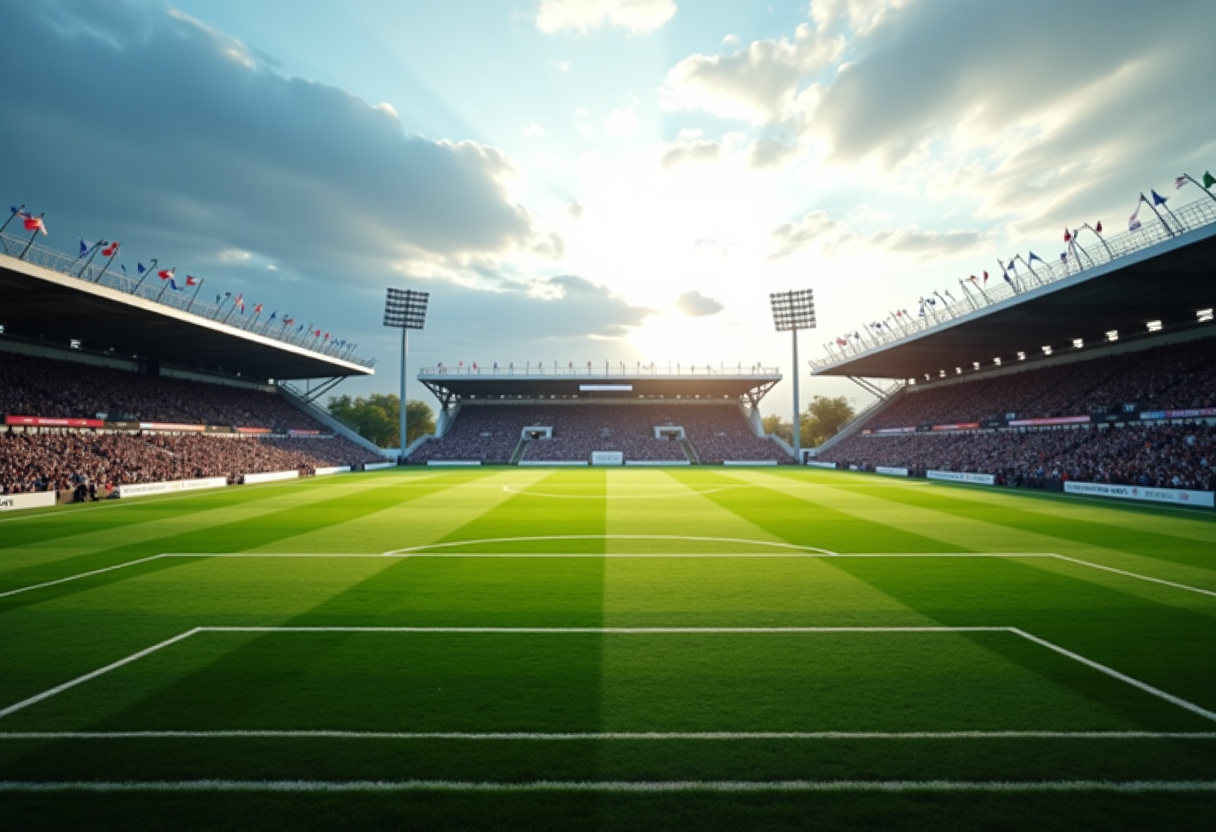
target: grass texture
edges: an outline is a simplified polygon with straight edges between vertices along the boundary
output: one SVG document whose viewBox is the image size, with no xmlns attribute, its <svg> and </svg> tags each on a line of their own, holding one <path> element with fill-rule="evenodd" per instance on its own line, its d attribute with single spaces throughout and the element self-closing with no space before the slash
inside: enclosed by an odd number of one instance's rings
<svg viewBox="0 0 1216 832">
<path fill-rule="evenodd" d="M 0 812 L 7 828 L 736 829 L 837 828 L 862 829 L 1201 829 L 1216 815 L 1216 514 L 818 470 L 486 468 L 388 471 L 0 516 Z"/>
</svg>

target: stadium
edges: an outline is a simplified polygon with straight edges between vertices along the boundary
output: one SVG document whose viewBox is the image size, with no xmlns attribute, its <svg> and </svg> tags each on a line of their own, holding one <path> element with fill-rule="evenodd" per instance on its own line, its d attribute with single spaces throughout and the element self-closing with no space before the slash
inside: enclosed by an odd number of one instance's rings
<svg viewBox="0 0 1216 832">
<path fill-rule="evenodd" d="M 373 362 L 268 326 L 233 326 L 220 309 L 193 305 L 38 245 L 0 259 L 5 432 L 0 435 L 3 661 L 0 743 L 6 809 L 26 825 L 212 826 L 234 816 L 306 824 L 305 813 L 367 827 L 406 811 L 413 825 L 566 828 L 574 812 L 599 825 L 785 826 L 807 811 L 843 824 L 954 821 L 1106 826 L 1191 828 L 1210 818 L 1216 715 L 1213 453 L 1216 449 L 1216 341 L 1212 317 L 1216 198 L 1177 211 L 1178 224 L 1112 236 L 1081 265 L 1039 269 L 916 318 L 831 344 L 812 372 L 848 376 L 880 394 L 869 409 L 798 464 L 790 445 L 762 431 L 758 403 L 784 377 L 774 366 L 424 366 L 417 378 L 436 396 L 437 430 L 389 456 L 316 404 L 343 377 L 374 373 Z"/>
</svg>

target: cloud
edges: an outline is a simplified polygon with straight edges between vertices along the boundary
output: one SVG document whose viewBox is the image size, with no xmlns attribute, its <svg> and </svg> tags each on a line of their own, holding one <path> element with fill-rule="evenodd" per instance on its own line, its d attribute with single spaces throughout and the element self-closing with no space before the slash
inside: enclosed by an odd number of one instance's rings
<svg viewBox="0 0 1216 832">
<path fill-rule="evenodd" d="M 576 200 L 570 202 L 567 206 L 567 211 L 571 218 L 577 221 L 581 219 L 585 212 L 585 207 L 579 202 Z"/>
<path fill-rule="evenodd" d="M 693 290 L 680 295 L 675 304 L 676 309 L 691 317 L 700 317 L 711 316 L 721 311 L 725 308 L 721 302 L 706 296 L 697 291 Z"/>
<path fill-rule="evenodd" d="M 755 124 L 779 123 L 785 121 L 797 107 L 799 89 L 808 77 L 828 66 L 839 57 L 845 42 L 842 37 L 827 34 L 807 24 L 798 25 L 792 40 L 783 38 L 758 40 L 727 55 L 694 54 L 680 61 L 666 75 L 660 93 L 662 103 L 669 110 L 699 110 L 723 117 L 746 120 Z"/>
<path fill-rule="evenodd" d="M 634 34 L 644 34 L 660 27 L 675 15 L 677 8 L 674 0 L 541 0 L 536 12 L 536 24 L 541 31 L 550 34 L 566 30 L 571 30 L 582 33 L 608 25 L 622 27 Z"/>
<path fill-rule="evenodd" d="M 632 135 L 637 133 L 639 124 L 639 118 L 636 112 L 636 101 L 626 107 L 612 110 L 605 120 L 605 130 L 612 135 Z"/>
<path fill-rule="evenodd" d="M 519 131 L 524 138 L 540 138 L 545 136 L 545 129 L 540 125 L 534 122 L 533 121 Z"/>
<path fill-rule="evenodd" d="M 922 260 L 953 256 L 982 248 L 990 242 L 990 237 L 977 230 L 952 230 L 944 232 L 925 230 L 913 225 L 892 229 L 884 229 L 863 235 L 820 209 L 806 215 L 798 221 L 784 223 L 772 232 L 778 244 L 770 259 L 780 259 L 813 247 L 829 255 L 858 250 L 878 250 Z"/>
<path fill-rule="evenodd" d="M 664 169 L 671 169 L 688 162 L 717 161 L 722 151 L 721 142 L 704 138 L 701 129 L 687 129 L 680 132 L 674 141 L 663 143 L 660 149 L 661 164 Z"/>
<path fill-rule="evenodd" d="M 470 141 L 435 141 L 405 134 L 390 105 L 372 106 L 340 88 L 283 76 L 261 66 L 243 44 L 178 12 L 115 3 L 79 4 L 45 3 L 17 7 L 7 15 L 0 39 L 5 55 L 23 65 L 42 67 L 37 84 L 11 84 L 0 90 L 0 146 L 22 149 L 22 164 L 5 169 L 6 186 L 83 230 L 108 216 L 108 226 L 90 233 L 138 235 L 139 230 L 158 229 L 184 253 L 236 249 L 295 266 L 297 273 L 323 266 L 344 271 L 344 278 L 378 280 L 395 264 L 493 259 L 533 248 L 541 233 L 529 212 L 510 198 L 509 191 L 519 173 L 513 160 L 500 150 Z"/>
</svg>

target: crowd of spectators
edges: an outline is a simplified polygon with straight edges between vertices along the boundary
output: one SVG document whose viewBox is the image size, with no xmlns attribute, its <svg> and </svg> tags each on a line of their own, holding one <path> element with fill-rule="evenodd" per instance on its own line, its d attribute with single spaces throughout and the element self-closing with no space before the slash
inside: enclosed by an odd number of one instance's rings
<svg viewBox="0 0 1216 832">
<path fill-rule="evenodd" d="M 638 404 L 520 405 L 466 405 L 442 437 L 425 442 L 410 455 L 410 463 L 425 463 L 432 460 L 459 460 L 499 463 L 509 463 L 527 427 L 552 428 L 548 438 L 527 438 L 520 458 L 535 461 L 588 461 L 594 451 L 621 451 L 626 461 L 681 461 L 690 459 L 684 443 L 680 441 L 674 428 L 683 428 L 684 438 L 694 454 L 693 462 L 720 463 L 726 460 L 770 460 L 791 463 L 788 453 L 771 440 L 756 436 L 736 403 L 716 403 L 672 405 L 661 402 Z M 671 427 L 666 436 L 655 436 L 657 428 Z"/>
<path fill-rule="evenodd" d="M 1117 426 L 946 433 L 927 433 L 880 436 L 852 435 L 818 456 L 818 460 L 870 470 L 880 466 L 906 468 L 917 473 L 933 470 L 994 474 L 999 485 L 1040 486 L 1050 482 L 1074 481 L 1216 491 L 1216 426 L 1198 421 L 1169 423 L 1129 423 Z"/>
<path fill-rule="evenodd" d="M 276 394 L 247 388 L 153 375 L 144 375 L 127 370 L 6 353 L 0 365 L 0 414 L 63 418 L 103 418 L 113 421 L 139 421 L 186 424 L 205 424 L 278 429 L 318 429 L 320 425 Z"/>
<path fill-rule="evenodd" d="M 297 470 L 303 475 L 313 474 L 317 468 L 353 465 L 383 460 L 344 438 L 262 438 L 192 434 L 185 435 L 151 434 L 83 430 L 79 431 L 0 432 L 0 494 L 48 491 L 73 492 L 82 485 L 99 498 L 121 485 L 224 476 L 231 483 L 238 483 L 245 474 Z"/>
<path fill-rule="evenodd" d="M 1141 410 L 1175 409 L 1216 406 L 1216 337 L 1204 339 L 969 381 L 909 389 L 900 400 L 874 418 L 868 427 L 877 428 L 979 422 L 1015 413 L 1017 418 L 1053 417 L 1111 412 L 1131 403 Z"/>
</svg>

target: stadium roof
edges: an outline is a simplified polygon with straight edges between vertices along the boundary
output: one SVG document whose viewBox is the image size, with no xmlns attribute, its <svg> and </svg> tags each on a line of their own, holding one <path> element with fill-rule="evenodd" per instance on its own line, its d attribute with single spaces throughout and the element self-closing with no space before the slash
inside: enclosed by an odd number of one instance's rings
<svg viewBox="0 0 1216 832">
<path fill-rule="evenodd" d="M 424 368 L 418 372 L 418 380 L 431 390 L 445 407 L 456 401 L 501 401 L 515 399 L 612 400 L 663 399 L 745 399 L 755 405 L 782 377 L 777 368 L 757 367 L 748 369 L 684 367 L 665 372 L 660 368 L 654 371 L 594 368 L 537 369 L 499 368 L 495 369 L 449 368 Z"/>
<path fill-rule="evenodd" d="M 950 308 L 943 302 L 927 321 L 916 321 L 905 336 L 887 328 L 889 341 L 876 336 L 873 343 L 850 354 L 811 360 L 813 375 L 911 379 L 972 370 L 975 361 L 983 368 L 1017 359 L 1018 352 L 1041 356 L 1044 345 L 1056 352 L 1074 348 L 1074 338 L 1089 346 L 1106 342 L 1106 332 L 1117 329 L 1120 340 L 1148 333 L 1149 322 L 1160 322 L 1162 331 L 1197 324 L 1200 312 L 1216 307 L 1216 200 L 1206 199 L 1174 212 L 1180 226 L 1190 229 L 1169 237 L 1155 220 L 1141 231 L 1109 238 L 1114 257 L 1108 259 L 1095 238 L 1087 251 L 1099 264 L 1068 275 L 1066 265 L 1036 269 L 1043 277 L 1041 284 L 1022 270 L 1022 291 L 1015 293 L 999 279 L 986 297 L 973 288 L 972 301 L 962 297 Z M 1121 237 L 1151 243 L 1136 250 Z M 951 318 L 950 309 L 965 310 Z"/>
<path fill-rule="evenodd" d="M 266 379 L 318 378 L 374 374 L 371 362 L 313 350 L 306 344 L 294 344 L 261 332 L 251 332 L 218 320 L 171 306 L 121 288 L 94 282 L 0 253 L 0 323 L 5 333 L 67 347 L 74 339 L 90 351 L 107 351 L 187 367 Z M 44 249 L 43 256 L 63 258 L 61 254 Z M 214 308 L 199 303 L 191 308 L 207 310 Z M 11 250 L 13 240 L 7 233 L 4 238 Z"/>
</svg>

